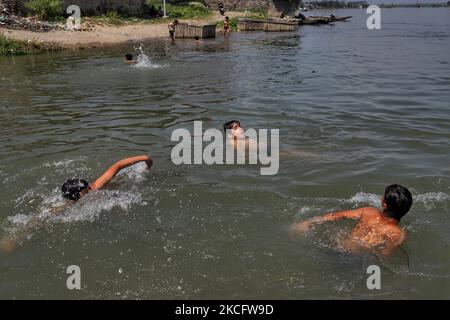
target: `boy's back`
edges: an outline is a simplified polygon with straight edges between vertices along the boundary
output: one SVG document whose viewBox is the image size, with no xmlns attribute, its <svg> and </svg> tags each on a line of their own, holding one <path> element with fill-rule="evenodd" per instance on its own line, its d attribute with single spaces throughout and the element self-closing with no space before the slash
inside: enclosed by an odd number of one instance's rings
<svg viewBox="0 0 450 320">
<path fill-rule="evenodd" d="M 349 219 L 358 220 L 358 223 L 352 231 L 350 236 L 339 242 L 341 248 L 355 252 L 364 249 L 375 249 L 384 255 L 389 255 L 397 247 L 402 244 L 406 236 L 405 232 L 400 228 L 399 223 L 400 219 L 408 212 L 412 204 L 412 197 L 409 191 L 405 188 L 399 185 L 394 184 L 387 187 L 381 200 L 382 210 L 372 207 L 365 207 L 352 210 L 329 213 L 323 216 L 315 217 L 303 222 L 297 223 L 292 226 L 293 231 L 306 231 L 314 224 L 343 219 Z"/>
<path fill-rule="evenodd" d="M 385 253 L 390 253 L 390 251 L 403 242 L 405 238 L 405 232 L 400 227 L 397 220 L 389 217 L 377 208 L 369 207 L 364 207 L 366 208 L 357 209 L 361 211 L 361 216 L 358 223 L 352 231 L 350 239 L 346 240 L 342 243 L 345 249 L 348 249 L 353 251 L 359 248 L 379 248 Z"/>
</svg>

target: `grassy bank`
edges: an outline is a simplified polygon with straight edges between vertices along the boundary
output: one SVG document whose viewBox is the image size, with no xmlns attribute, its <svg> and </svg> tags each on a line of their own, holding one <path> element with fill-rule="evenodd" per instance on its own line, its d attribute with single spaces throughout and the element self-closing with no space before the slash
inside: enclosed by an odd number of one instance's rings
<svg viewBox="0 0 450 320">
<path fill-rule="evenodd" d="M 35 53 L 33 49 L 31 49 L 29 43 L 26 41 L 21 41 L 9 39 L 5 37 L 2 35 L 0 35 L 0 56 L 21 55 L 29 54 L 31 53 Z"/>
<path fill-rule="evenodd" d="M 4 36 L 0 34 L 0 56 L 6 56 L 21 55 L 34 54 L 48 51 L 52 51 L 61 50 L 62 48 L 55 44 L 46 44 L 35 41 L 26 41 L 11 39 Z"/>
</svg>

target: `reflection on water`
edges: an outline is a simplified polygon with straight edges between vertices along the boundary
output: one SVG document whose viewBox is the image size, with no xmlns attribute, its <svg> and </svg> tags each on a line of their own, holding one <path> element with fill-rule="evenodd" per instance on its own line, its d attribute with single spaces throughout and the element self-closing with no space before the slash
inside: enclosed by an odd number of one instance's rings
<svg viewBox="0 0 450 320">
<path fill-rule="evenodd" d="M 151 68 L 138 68 L 123 63 L 123 55 L 139 45 L 112 49 L 50 54 L 28 57 L 0 58 L 0 110 L 4 124 L 0 129 L 0 236 L 26 231 L 22 245 L 11 254 L 0 253 L 0 297 L 99 298 L 429 298 L 449 297 L 450 245 L 447 214 L 450 201 L 448 161 L 449 155 L 449 88 L 450 11 L 443 9 L 394 9 L 382 11 L 382 31 L 367 31 L 364 11 L 354 10 L 338 14 L 355 16 L 351 22 L 322 26 L 306 26 L 293 33 L 234 33 L 229 41 L 220 37 L 198 43 L 188 40 L 147 42 L 143 51 Z M 353 225 L 352 221 L 320 226 L 309 236 L 290 237 L 286 229 L 291 223 L 320 213 L 366 205 L 378 206 L 385 185 L 396 182 L 409 187 L 415 197 L 412 209 L 402 222 L 409 234 L 404 248 L 385 261 L 371 255 L 356 256 L 335 251 L 336 240 L 346 235 Z M 220 128 L 224 122 L 238 118 L 245 128 L 279 128 L 281 148 L 280 170 L 277 176 L 259 176 L 259 168 L 242 166 L 174 166 L 170 160 L 172 130 L 183 127 L 192 130 L 192 120 L 203 120 L 203 128 Z M 76 177 L 93 181 L 117 158 L 148 152 L 156 161 L 150 173 L 142 165 L 126 169 L 104 190 L 90 194 L 61 215 L 50 215 L 50 209 L 60 205 L 59 186 L 68 178 Z M 66 267 L 73 263 L 81 267 L 85 289 L 78 293 L 64 289 Z M 382 269 L 382 290 L 375 293 L 366 289 L 366 266 L 379 263 Z M 38 227 L 26 228 L 32 219 L 42 221 Z"/>
</svg>

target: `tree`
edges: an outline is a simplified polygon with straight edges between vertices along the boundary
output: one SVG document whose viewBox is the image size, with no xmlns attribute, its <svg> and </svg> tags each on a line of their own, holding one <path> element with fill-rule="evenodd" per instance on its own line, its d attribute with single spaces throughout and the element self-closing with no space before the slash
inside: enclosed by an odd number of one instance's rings
<svg viewBox="0 0 450 320">
<path fill-rule="evenodd" d="M 268 16 L 275 17 L 277 17 L 294 16 L 300 8 L 302 4 L 302 0 L 268 0 Z"/>
</svg>

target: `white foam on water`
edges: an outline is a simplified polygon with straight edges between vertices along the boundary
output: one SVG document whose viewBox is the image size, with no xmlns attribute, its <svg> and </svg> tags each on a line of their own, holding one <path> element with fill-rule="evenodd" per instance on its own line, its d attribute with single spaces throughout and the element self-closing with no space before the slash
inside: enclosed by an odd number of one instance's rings
<svg viewBox="0 0 450 320">
<path fill-rule="evenodd" d="M 426 207 L 438 204 L 444 203 L 450 200 L 450 195 L 446 193 L 442 192 L 429 192 L 431 193 L 417 194 L 413 194 L 413 206 L 419 204 L 423 205 Z M 381 203 L 381 195 L 372 194 L 370 193 L 359 192 L 349 199 L 344 199 L 343 201 L 359 205 L 364 204 L 369 204 L 375 207 L 380 207 Z"/>
<path fill-rule="evenodd" d="M 73 162 L 77 160 L 73 159 L 65 159 L 67 160 L 63 160 L 52 162 L 45 162 L 41 165 L 44 167 L 66 167 L 73 163 Z"/>
<path fill-rule="evenodd" d="M 359 205 L 362 204 L 369 204 L 375 207 L 380 207 L 381 199 L 379 195 L 369 193 L 359 192 L 349 199 L 344 199 L 345 202 L 347 202 Z"/>
<path fill-rule="evenodd" d="M 431 201 L 442 202 L 444 202 L 450 200 L 450 195 L 446 193 L 442 192 L 433 192 L 429 193 L 421 194 L 414 196 L 413 194 L 413 201 L 416 202 L 427 203 Z"/>
<path fill-rule="evenodd" d="M 97 191 L 91 192 L 81 199 L 75 205 L 68 209 L 62 214 L 52 217 L 52 221 L 63 222 L 73 222 L 84 221 L 93 222 L 99 217 L 102 212 L 109 212 L 115 208 L 119 208 L 126 213 L 133 205 L 139 205 L 143 206 L 148 205 L 140 193 L 126 191 L 106 190 L 99 190 Z"/>
<path fill-rule="evenodd" d="M 15 225 L 25 225 L 32 219 L 32 215 L 24 214 L 15 214 L 17 215 L 7 217 L 8 222 Z"/>
<path fill-rule="evenodd" d="M 121 179 L 121 178 L 125 177 L 129 180 L 131 180 L 137 182 L 141 182 L 145 180 L 146 179 L 145 174 L 149 172 L 149 170 L 147 167 L 146 163 L 142 162 L 126 168 L 120 171 L 120 172 L 117 176 L 117 178 Z"/>
<path fill-rule="evenodd" d="M 26 203 L 26 202 L 31 203 L 35 199 L 36 195 L 36 189 L 33 188 L 33 189 L 28 190 L 21 196 L 16 199 L 15 202 L 16 207 Z"/>
<path fill-rule="evenodd" d="M 14 201 L 16 208 L 22 206 L 19 212 L 14 215 L 7 218 L 1 229 L 11 235 L 19 233 L 24 230 L 31 236 L 34 229 L 40 225 L 44 225 L 45 223 L 86 221 L 91 222 L 99 218 L 102 212 L 109 212 L 116 208 L 126 213 L 132 206 L 137 205 L 144 206 L 149 204 L 143 200 L 143 196 L 139 189 L 135 184 L 145 180 L 145 173 L 149 172 L 145 163 L 141 163 L 125 169 L 120 172 L 116 178 L 124 183 L 116 185 L 118 190 L 103 189 L 96 191 L 92 191 L 82 198 L 75 204 L 64 209 L 63 211 L 55 213 L 54 210 L 68 204 L 61 194 L 59 185 L 49 192 L 41 187 L 37 187 L 27 190 L 19 197 Z M 49 167 L 64 167 L 72 163 L 74 160 L 66 160 L 43 164 Z M 26 231 L 30 226 L 32 229 Z M 127 191 L 122 191 L 122 187 Z"/>
<path fill-rule="evenodd" d="M 150 58 L 144 51 L 144 49 L 142 45 L 134 50 L 139 50 L 139 54 L 137 58 L 137 63 L 132 67 L 138 68 L 155 69 L 160 67 L 160 65 L 154 64 L 152 63 Z"/>
</svg>

